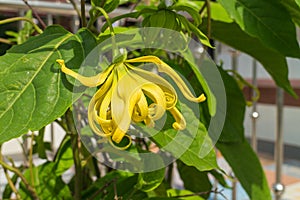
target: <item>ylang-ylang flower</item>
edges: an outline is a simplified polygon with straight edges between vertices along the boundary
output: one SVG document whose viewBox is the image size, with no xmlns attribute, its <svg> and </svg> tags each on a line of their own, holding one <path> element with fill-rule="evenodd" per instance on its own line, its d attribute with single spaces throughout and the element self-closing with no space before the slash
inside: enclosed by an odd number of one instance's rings
<svg viewBox="0 0 300 200">
<path fill-rule="evenodd" d="M 142 122 L 151 127 L 155 127 L 155 121 L 161 118 L 167 110 L 174 118 L 173 128 L 177 130 L 183 130 L 186 126 L 186 122 L 180 111 L 175 107 L 178 99 L 177 94 L 173 86 L 166 80 L 157 74 L 132 65 L 131 63 L 152 63 L 156 65 L 158 72 L 167 74 L 175 82 L 182 93 L 189 101 L 196 102 L 200 102 L 205 101 L 206 97 L 203 93 L 199 97 L 195 97 L 178 74 L 168 65 L 157 57 L 153 56 L 144 56 L 139 58 L 130 59 L 117 63 L 112 64 L 101 73 L 92 77 L 85 77 L 67 68 L 63 60 L 59 59 L 57 61 L 61 66 L 62 71 L 78 80 L 84 85 L 90 87 L 94 87 L 98 86 L 99 88 L 90 101 L 88 108 L 88 119 L 91 129 L 98 135 L 106 138 L 112 143 L 120 143 L 124 137 L 128 138 L 130 142 L 123 149 L 127 148 L 131 144 L 131 137 L 126 134 L 132 122 Z"/>
</svg>

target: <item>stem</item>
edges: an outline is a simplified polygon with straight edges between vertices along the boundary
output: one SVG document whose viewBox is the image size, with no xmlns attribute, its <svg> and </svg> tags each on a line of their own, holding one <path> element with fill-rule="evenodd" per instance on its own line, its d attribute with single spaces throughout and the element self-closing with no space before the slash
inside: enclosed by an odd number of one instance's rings
<svg viewBox="0 0 300 200">
<path fill-rule="evenodd" d="M 29 168 L 31 181 L 31 185 L 33 185 L 34 187 L 35 183 L 34 185 L 34 180 L 33 165 L 33 144 L 34 138 L 34 134 L 32 131 L 31 136 L 30 146 L 29 153 L 29 160 L 28 158 L 29 164 Z"/>
<path fill-rule="evenodd" d="M 81 14 L 77 6 L 77 5 L 74 0 L 70 0 L 71 3 L 78 16 L 78 18 L 79 16 L 81 20 Z"/>
<path fill-rule="evenodd" d="M 113 182 L 114 196 L 114 200 L 118 200 L 118 196 L 117 192 L 116 181 Z"/>
<path fill-rule="evenodd" d="M 168 186 L 171 186 L 172 182 L 173 172 L 174 164 L 172 163 L 168 166 L 167 175 L 167 180 Z"/>
<path fill-rule="evenodd" d="M 3 168 L 12 172 L 19 176 L 24 184 L 25 184 L 25 186 L 30 193 L 34 200 L 39 200 L 38 196 L 35 190 L 36 189 L 32 187 L 27 180 L 23 175 L 18 169 L 11 166 L 7 164 L 2 160 L 0 160 L 0 166 L 1 164 Z"/>
<path fill-rule="evenodd" d="M 13 182 L 9 176 L 7 172 L 7 169 L 4 169 L 4 173 L 6 178 L 8 182 L 8 184 L 12 190 L 15 194 L 17 198 L 17 199 L 21 199 L 21 197 Z"/>
<path fill-rule="evenodd" d="M 17 198 L 17 199 L 21 199 L 20 194 L 19 195 L 18 191 L 15 186 L 13 182 L 7 172 L 7 170 L 8 169 L 4 168 L 4 173 L 7 180 L 8 184 L 12 190 L 15 194 Z M 4 159 L 3 158 L 1 151 L 1 144 L 0 146 L 0 160 Z"/>
<path fill-rule="evenodd" d="M 115 39 L 115 34 L 114 29 L 112 25 L 111 21 L 107 13 L 104 9 L 100 7 L 96 7 L 96 9 L 100 11 L 106 20 L 110 30 L 110 34 L 112 38 L 112 42 L 113 54 L 113 59 L 117 57 L 117 56 L 120 52 L 118 51 Z"/>
<path fill-rule="evenodd" d="M 4 43 L 10 45 L 11 45 L 13 44 L 14 43 L 10 41 L 10 40 L 2 38 L 0 38 L 0 43 Z"/>
<path fill-rule="evenodd" d="M 27 0 L 23 0 L 23 1 L 33 13 L 36 18 L 37 18 L 39 22 L 45 30 L 46 26 L 47 27 L 43 20 L 41 19 L 39 15 L 31 6 L 28 2 Z"/>
<path fill-rule="evenodd" d="M 43 32 L 32 20 L 32 19 L 25 17 L 12 17 L 14 18 L 9 18 L 4 20 L 0 20 L 0 25 L 8 23 L 10 23 L 18 21 L 26 21 L 32 24 L 32 25 L 36 31 L 40 34 L 44 33 Z"/>
<path fill-rule="evenodd" d="M 81 0 L 81 13 L 82 27 L 86 27 L 87 25 L 86 21 L 85 6 L 85 0 Z"/>
<path fill-rule="evenodd" d="M 211 37 L 211 11 L 210 0 L 205 0 L 206 4 L 207 16 L 207 36 L 209 40 Z"/>
<path fill-rule="evenodd" d="M 69 108 L 66 113 L 65 116 L 66 116 L 66 120 L 69 133 L 71 138 L 71 142 L 73 154 L 74 163 L 75 167 L 75 179 L 74 192 L 75 190 L 74 198 L 75 200 L 79 200 L 81 199 L 82 183 L 82 177 L 83 179 L 82 173 L 80 157 L 80 153 L 79 139 L 75 126 L 72 113 Z"/>
</svg>

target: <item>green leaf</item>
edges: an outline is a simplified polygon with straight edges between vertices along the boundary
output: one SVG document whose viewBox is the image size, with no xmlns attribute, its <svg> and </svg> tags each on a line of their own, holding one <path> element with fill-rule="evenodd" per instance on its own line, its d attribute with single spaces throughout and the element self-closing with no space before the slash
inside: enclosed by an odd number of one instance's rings
<svg viewBox="0 0 300 200">
<path fill-rule="evenodd" d="M 300 26 L 300 3 L 299 3 L 300 1 L 298 0 L 296 0 L 296 3 L 295 0 L 280 0 L 280 2 L 288 11 L 291 16 L 293 21 L 299 26 Z M 297 6 L 297 1 L 298 1 L 298 5 Z"/>
<path fill-rule="evenodd" d="M 250 199 L 261 200 L 271 200 L 270 188 L 269 187 L 263 170 L 259 160 L 257 156 L 253 151 L 251 147 L 245 139 L 244 142 L 226 143 L 221 142 L 217 143 L 217 147 L 221 152 L 224 157 L 231 167 L 235 175 L 238 179 L 245 190 L 249 194 Z"/>
<path fill-rule="evenodd" d="M 101 7 L 108 13 L 111 12 L 118 7 L 118 6 L 120 2 L 120 0 L 93 0 L 91 1 L 93 8 L 94 6 Z"/>
<path fill-rule="evenodd" d="M 222 69 L 219 66 L 219 71 L 223 81 L 226 93 L 226 100 L 227 104 L 226 109 L 226 116 L 224 125 L 219 141 L 226 142 L 241 142 L 245 139 L 244 136 L 244 119 L 246 106 L 246 102 L 244 96 L 235 79 Z"/>
<path fill-rule="evenodd" d="M 94 199 L 109 200 L 114 199 L 115 193 L 116 190 L 118 196 L 122 199 L 130 199 L 128 198 L 135 200 L 145 199 L 146 197 L 146 193 L 139 191 L 135 191 L 137 190 L 133 187 L 137 182 L 137 180 L 138 176 L 128 172 L 120 171 L 112 171 L 107 174 L 103 177 L 100 178 L 93 183 L 87 190 L 83 191 L 82 199 Z"/>
<path fill-rule="evenodd" d="M 57 176 L 61 175 L 62 174 L 67 170 L 74 164 L 73 155 L 71 144 L 71 140 L 69 139 L 65 140 L 64 140 L 60 146 L 58 151 L 54 160 L 55 164 L 55 172 Z"/>
<path fill-rule="evenodd" d="M 215 179 L 217 180 L 220 185 L 221 185 L 225 188 L 230 188 L 230 187 L 226 181 L 224 176 L 225 175 L 221 173 L 216 170 L 211 170 L 209 173 L 214 176 Z"/>
<path fill-rule="evenodd" d="M 85 29 L 81 30 L 75 35 L 71 34 L 61 27 L 57 26 L 50 26 L 45 30 L 43 34 L 31 38 L 23 44 L 15 46 L 8 51 L 5 55 L 0 57 L 0 144 L 15 137 L 22 135 L 30 130 L 34 131 L 40 129 L 62 115 L 72 103 L 73 87 L 66 79 L 64 74 L 60 72 L 56 63 L 56 59 L 63 58 L 69 66 L 79 67 L 87 54 L 96 44 L 93 35 Z"/>
<path fill-rule="evenodd" d="M 252 56 L 258 60 L 270 74 L 278 86 L 284 88 L 287 92 L 295 97 L 296 95 L 292 88 L 288 79 L 288 68 L 286 60 L 284 56 L 277 52 L 265 46 L 261 41 L 256 38 L 250 36 L 241 30 L 239 26 L 235 23 L 225 23 L 218 21 L 211 21 L 212 29 L 212 36 L 216 39 L 225 43 L 226 44 L 244 52 Z M 205 22 L 203 25 L 203 29 L 205 29 Z"/>
<path fill-rule="evenodd" d="M 291 19 L 290 15 L 282 5 L 276 1 L 262 0 L 233 0 L 229 1 L 223 0 L 218 0 L 224 7 L 230 15 L 239 25 L 241 29 L 250 35 L 257 38 L 266 46 L 271 48 L 275 50 L 283 55 L 293 57 L 300 57 L 300 52 L 298 43 L 296 37 L 296 33 L 295 26 Z"/>
<path fill-rule="evenodd" d="M 184 26 L 187 30 L 188 32 L 192 31 L 199 39 L 202 44 L 209 47 L 214 48 L 211 45 L 209 40 L 205 34 L 193 24 L 186 19 L 183 15 L 177 14 L 177 16 L 179 20 Z"/>
<path fill-rule="evenodd" d="M 206 172 L 202 172 L 198 170 L 194 167 L 188 166 L 181 162 L 182 161 L 177 161 L 177 167 L 181 178 L 184 183 L 184 188 L 190 191 L 195 193 L 202 192 L 206 192 L 211 190 L 212 188 L 211 182 L 210 181 L 208 177 L 208 173 Z M 209 194 L 203 194 L 202 197 L 207 198 L 209 197 Z"/>
<path fill-rule="evenodd" d="M 194 194 L 194 193 L 188 190 L 171 189 L 170 189 L 167 191 L 168 195 L 168 196 L 172 197 L 172 196 L 176 197 L 177 198 L 175 199 L 190 200 L 205 200 L 205 199 L 201 197 L 196 195 L 194 196 L 181 197 L 177 197 L 175 196 L 181 196 L 190 195 Z"/>
<path fill-rule="evenodd" d="M 300 0 L 295 0 L 298 6 L 300 7 Z"/>
<path fill-rule="evenodd" d="M 164 168 L 149 172 L 141 173 L 138 176 L 138 180 L 136 185 L 135 186 L 136 189 L 146 192 L 152 191 L 160 185 L 164 179 L 165 175 L 165 168 Z"/>
<path fill-rule="evenodd" d="M 150 198 L 146 198 L 142 200 L 178 200 L 178 198 L 166 197 L 152 197 Z"/>
<path fill-rule="evenodd" d="M 68 187 L 63 181 L 61 177 L 62 176 L 56 176 L 55 171 L 55 165 L 53 162 L 49 162 L 40 166 L 32 168 L 34 179 L 34 187 L 40 199 L 48 199 L 50 200 L 55 199 L 59 200 L 60 199 L 72 199 L 71 193 Z M 31 199 L 26 187 L 25 186 L 23 182 L 21 182 L 19 191 L 21 196 L 23 200 Z M 32 184 L 30 176 L 30 171 L 28 168 L 24 173 L 25 178 Z"/>
<path fill-rule="evenodd" d="M 202 20 L 200 15 L 196 9 L 183 4 L 183 5 L 179 3 L 176 3 L 173 7 L 172 5 L 172 9 L 175 9 L 177 11 L 184 11 L 188 13 L 189 13 L 189 15 L 193 18 L 195 25 L 195 26 L 199 26 L 200 25 Z"/>
<path fill-rule="evenodd" d="M 194 114 L 192 110 L 188 107 L 185 104 L 181 103 L 181 111 L 186 121 L 188 122 L 185 130 L 181 131 L 175 130 L 171 128 L 171 124 L 169 124 L 169 129 L 159 131 L 143 126 L 143 131 L 152 136 L 155 143 L 165 151 L 170 152 L 174 157 L 178 158 L 187 165 L 196 167 L 199 171 L 204 171 L 218 168 L 216 160 L 216 156 L 213 147 L 212 143 L 208 135 L 207 131 L 205 127 Z"/>
</svg>

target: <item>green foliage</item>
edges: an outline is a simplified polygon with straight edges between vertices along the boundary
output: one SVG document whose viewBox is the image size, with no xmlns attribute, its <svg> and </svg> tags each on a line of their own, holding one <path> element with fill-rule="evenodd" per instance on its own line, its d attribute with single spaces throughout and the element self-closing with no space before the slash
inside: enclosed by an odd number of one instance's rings
<svg viewBox="0 0 300 200">
<path fill-rule="evenodd" d="M 244 139 L 244 129 L 243 124 L 244 120 L 246 103 L 243 94 L 238 85 L 236 81 L 233 77 L 226 73 L 223 69 L 219 68 L 219 71 L 225 86 L 227 107 L 225 120 L 224 125 L 219 141 L 224 142 L 242 142 Z"/>
<path fill-rule="evenodd" d="M 216 157 L 211 140 L 208 136 L 207 131 L 205 127 L 194 114 L 192 110 L 187 106 L 181 102 L 181 107 L 183 115 L 188 123 L 186 129 L 183 131 L 178 131 L 170 128 L 157 132 L 157 130 L 144 127 L 142 130 L 152 136 L 152 138 L 156 144 L 166 151 L 170 152 L 174 157 L 178 158 L 187 165 L 196 167 L 199 171 L 204 171 L 218 168 Z"/>
<path fill-rule="evenodd" d="M 184 162 L 177 161 L 178 169 L 180 176 L 184 183 L 184 188 L 191 191 L 192 192 L 196 193 L 200 193 L 203 192 L 203 195 L 200 196 L 204 196 L 202 197 L 207 198 L 209 197 L 209 193 L 205 194 L 205 192 L 210 191 L 211 191 L 212 187 L 212 185 L 208 177 L 208 172 L 206 171 L 200 171 L 193 167 L 188 166 L 183 163 Z"/>
<path fill-rule="evenodd" d="M 262 168 L 259 160 L 254 152 L 251 147 L 245 139 L 243 142 L 233 142 L 223 143 L 221 142 L 217 143 L 217 147 L 221 152 L 224 157 L 231 167 L 234 173 L 251 199 L 260 200 L 271 199 L 270 191 L 268 185 L 264 172 Z"/>
<path fill-rule="evenodd" d="M 252 36 L 259 39 L 263 44 L 271 48 L 285 56 L 296 57 L 300 57 L 300 51 L 298 43 L 296 39 L 296 33 L 295 26 L 292 21 L 288 12 L 284 8 L 283 6 L 276 1 L 275 2 L 271 2 L 267 0 L 254 0 L 250 1 L 246 0 L 240 0 L 228 1 L 220 0 L 219 2 L 221 3 L 230 15 L 236 22 L 240 26 L 243 31 Z"/>
<path fill-rule="evenodd" d="M 16 43 L 17 44 L 21 44 L 28 40 L 30 36 L 34 33 L 34 29 L 31 23 L 27 22 L 24 22 L 24 26 L 23 27 L 20 31 L 16 32 L 12 31 L 7 31 L 5 32 L 7 36 L 11 36 L 13 38 L 9 38 L 9 40 Z M 32 19 L 32 12 L 30 9 L 26 14 L 25 16 L 28 18 Z"/>
<path fill-rule="evenodd" d="M 300 0 L 279 0 L 275 1 L 259 0 L 220 0 L 216 2 L 178 0 L 174 1 L 163 1 L 155 0 L 145 3 L 141 1 L 107 0 L 92 0 L 87 27 L 82 28 L 76 33 L 72 33 L 57 25 L 49 26 L 40 34 L 36 33 L 35 23 L 31 23 L 32 17 L 31 10 L 27 14 L 23 28 L 19 32 L 7 31 L 3 24 L 25 19 L 15 18 L 0 21 L 1 31 L 12 37 L 0 41 L 18 43 L 0 57 L 0 144 L 35 130 L 32 145 L 24 151 L 27 161 L 18 168 L 10 158 L 10 164 L 6 164 L 1 154 L 0 161 L 5 170 L 14 172 L 2 195 L 2 199 L 9 199 L 15 191 L 21 199 L 102 199 L 106 200 L 117 199 L 137 199 L 159 200 L 180 199 L 199 200 L 208 198 L 212 187 L 210 175 L 214 176 L 224 188 L 228 188 L 224 175 L 218 165 L 213 140 L 229 164 L 236 176 L 251 199 L 260 200 L 270 200 L 271 196 L 266 179 L 258 158 L 245 139 L 243 123 L 246 103 L 242 92 L 235 78 L 219 67 L 219 73 L 222 78 L 226 95 L 226 105 L 214 89 L 214 77 L 209 77 L 212 81 L 206 81 L 213 63 L 199 56 L 201 67 L 196 65 L 190 50 L 186 47 L 188 40 L 185 36 L 192 36 L 207 47 L 211 47 L 209 36 L 255 58 L 260 62 L 276 83 L 291 95 L 297 96 L 289 83 L 287 57 L 300 57 L 300 52 L 295 27 L 300 25 Z M 174 115 L 167 112 L 160 130 L 137 124 L 133 125 L 135 133 L 132 146 L 123 152 L 151 153 L 149 160 L 143 160 L 138 156 L 124 156 L 117 150 L 109 146 L 103 147 L 103 141 L 88 130 L 88 121 L 85 108 L 92 93 L 86 93 L 84 102 L 71 106 L 82 95 L 86 88 L 75 82 L 74 77 L 64 74 L 55 60 L 63 59 L 69 68 L 77 72 L 81 66 L 91 64 L 83 62 L 91 51 L 99 44 L 115 46 L 115 40 L 123 40 L 119 47 L 126 48 L 129 42 L 135 42 L 140 35 L 134 31 L 127 35 L 122 33 L 137 27 L 158 27 L 157 31 L 144 40 L 144 44 L 160 43 L 161 28 L 180 32 L 180 37 L 170 34 L 165 34 L 163 39 L 177 47 L 175 52 L 170 53 L 164 50 L 141 49 L 130 51 L 125 55 L 131 58 L 152 54 L 158 56 L 189 80 L 196 93 L 205 93 L 206 101 L 199 106 L 194 107 L 180 98 L 176 105 L 181 112 L 186 122 L 186 130 L 173 130 Z M 161 166 L 153 171 L 142 172 L 137 174 L 112 169 L 102 164 L 115 158 L 120 164 L 129 159 L 151 167 Z M 49 142 L 45 141 L 45 127 L 55 121 L 67 132 L 55 153 Z M 226 118 L 219 138 L 214 138 L 210 131 L 209 122 L 221 112 Z M 174 166 L 176 166 L 184 185 L 182 190 L 172 188 L 171 182 L 172 172 Z M 84 145 L 77 135 L 79 131 L 91 133 L 83 135 L 93 143 L 96 152 L 90 153 L 89 147 Z M 177 159 L 177 164 L 167 168 L 164 159 L 157 160 L 162 152 Z M 131 5 L 132 11 L 119 15 L 114 12 L 123 3 Z M 69 174 L 69 180 L 63 180 L 63 175 L 73 167 L 76 174 Z M 35 156 L 44 160 L 43 164 L 35 166 L 32 160 Z M 97 64 L 108 62 L 100 57 L 91 61 Z M 105 18 L 103 26 L 99 28 L 98 21 L 99 17 Z M 75 123 L 71 112 L 81 115 Z M 99 161 L 94 157 L 100 149 L 101 155 Z M 111 39 L 109 43 L 102 43 L 107 37 Z M 176 55 L 178 49 L 184 58 Z M 149 138 L 137 138 L 140 134 Z M 129 22 L 132 26 L 122 26 Z M 112 24 L 119 21 L 118 27 Z M 107 14 L 111 13 L 112 19 Z"/>
<path fill-rule="evenodd" d="M 146 192 L 151 191 L 158 187 L 162 182 L 164 180 L 165 174 L 165 168 L 163 168 L 161 169 L 149 172 L 141 173 L 139 174 L 137 183 L 135 186 L 136 189 Z"/>
<path fill-rule="evenodd" d="M 8 51 L 4 56 L 0 57 L 0 103 L 0 143 L 1 143 L 26 133 L 30 130 L 34 131 L 40 129 L 53 121 L 62 115 L 72 103 L 73 88 L 66 80 L 64 75 L 60 72 L 56 63 L 56 59 L 63 57 L 69 64 L 75 67 L 79 67 L 87 54 L 93 47 L 96 43 L 88 30 L 83 30 L 74 35 L 68 32 L 61 27 L 57 26 L 51 26 L 46 29 L 43 34 L 31 38 L 23 44 L 15 46 Z"/>
<path fill-rule="evenodd" d="M 24 175 L 27 180 L 30 180 L 30 182 L 34 187 L 36 191 L 36 192 L 41 199 L 69 199 L 72 197 L 70 191 L 68 187 L 63 181 L 61 177 L 56 175 L 56 171 L 57 169 L 55 163 L 51 162 L 48 162 L 44 164 L 37 167 L 32 167 L 34 168 L 25 170 Z M 31 195 L 28 191 L 28 189 L 22 182 L 20 185 L 20 191 L 19 191 L 22 198 L 23 199 L 31 199 Z M 32 174 L 34 178 L 32 180 Z"/>
<path fill-rule="evenodd" d="M 300 5 L 299 1 L 296 0 L 296 3 L 295 0 L 281 0 L 280 2 L 288 11 L 293 21 L 299 26 L 300 26 L 300 6 L 297 6 Z M 297 4 L 298 2 L 298 5 Z"/>
<path fill-rule="evenodd" d="M 225 23 L 221 21 L 212 21 L 211 24 L 213 30 L 212 35 L 216 39 L 225 43 L 254 57 L 260 62 L 273 78 L 277 85 L 285 89 L 289 93 L 294 96 L 296 95 L 292 88 L 288 79 L 288 68 L 285 56 L 277 52 L 262 44 L 262 42 L 256 38 L 250 36 L 241 30 L 239 26 L 235 23 Z"/>
</svg>

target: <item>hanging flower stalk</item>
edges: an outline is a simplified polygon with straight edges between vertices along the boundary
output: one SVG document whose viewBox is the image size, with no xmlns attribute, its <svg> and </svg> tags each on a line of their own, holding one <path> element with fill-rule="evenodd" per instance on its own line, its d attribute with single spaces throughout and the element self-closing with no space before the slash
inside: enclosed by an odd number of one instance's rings
<svg viewBox="0 0 300 200">
<path fill-rule="evenodd" d="M 115 146 L 112 142 L 120 143 L 125 136 L 129 139 L 129 143 L 121 149 L 127 149 L 131 144 L 131 137 L 126 134 L 132 122 L 142 122 L 151 127 L 155 126 L 155 121 L 161 118 L 167 110 L 174 118 L 173 128 L 177 130 L 183 130 L 186 126 L 186 122 L 180 111 L 175 107 L 178 99 L 177 94 L 174 88 L 171 84 L 156 73 L 150 72 L 134 66 L 129 63 L 141 63 L 143 62 L 156 64 L 158 71 L 167 74 L 173 79 L 184 96 L 190 101 L 199 103 L 205 101 L 206 97 L 203 93 L 198 97 L 194 96 L 179 75 L 168 65 L 155 56 L 144 56 L 138 58 L 130 59 L 110 65 L 106 70 L 93 77 L 85 77 L 71 70 L 65 66 L 64 60 L 58 59 L 57 61 L 61 66 L 61 71 L 79 80 L 84 86 L 93 87 L 99 86 L 99 88 L 90 101 L 88 109 L 88 119 L 91 129 L 98 135 L 106 138 Z"/>
</svg>

